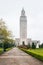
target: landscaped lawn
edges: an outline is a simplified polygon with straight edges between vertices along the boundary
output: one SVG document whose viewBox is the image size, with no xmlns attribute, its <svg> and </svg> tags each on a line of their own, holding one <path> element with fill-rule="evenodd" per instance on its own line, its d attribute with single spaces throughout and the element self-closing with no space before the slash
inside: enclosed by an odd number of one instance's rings
<svg viewBox="0 0 43 65">
<path fill-rule="evenodd" d="M 4 52 L 5 52 L 3 48 L 0 48 L 0 55 Z M 5 49 L 7 51 L 11 50 L 13 47 Z"/>
<path fill-rule="evenodd" d="M 0 56 L 3 52 L 3 48 L 0 48 Z"/>
<path fill-rule="evenodd" d="M 27 49 L 29 50 L 25 49 L 21 49 L 24 51 L 29 54 L 42 61 L 43 61 L 43 48 L 40 48 L 36 49 Z"/>
<path fill-rule="evenodd" d="M 43 48 L 38 48 L 40 49 L 36 49 L 26 50 L 28 51 L 39 55 L 43 56 Z"/>
<path fill-rule="evenodd" d="M 9 48 L 7 48 L 6 51 L 8 51 L 12 49 L 13 47 Z"/>
</svg>

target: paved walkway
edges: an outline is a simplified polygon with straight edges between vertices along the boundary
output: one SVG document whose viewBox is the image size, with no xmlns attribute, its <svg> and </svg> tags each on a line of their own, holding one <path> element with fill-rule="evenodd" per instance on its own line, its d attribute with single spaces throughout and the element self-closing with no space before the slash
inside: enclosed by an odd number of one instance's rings
<svg viewBox="0 0 43 65">
<path fill-rule="evenodd" d="M 22 51 L 17 48 L 13 48 L 13 49 L 5 53 L 1 56 L 0 57 L 0 65 L 43 65 L 43 62 L 40 61 L 29 55 Z"/>
</svg>

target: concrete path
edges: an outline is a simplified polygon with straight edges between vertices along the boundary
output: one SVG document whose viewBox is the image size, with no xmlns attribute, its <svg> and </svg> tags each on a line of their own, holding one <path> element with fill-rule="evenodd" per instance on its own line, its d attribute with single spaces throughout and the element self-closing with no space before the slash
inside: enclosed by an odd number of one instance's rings
<svg viewBox="0 0 43 65">
<path fill-rule="evenodd" d="M 17 48 L 13 48 L 13 49 L 5 53 L 1 56 L 0 57 L 0 65 L 43 65 L 43 62 L 40 61 L 29 55 L 22 51 Z"/>
</svg>

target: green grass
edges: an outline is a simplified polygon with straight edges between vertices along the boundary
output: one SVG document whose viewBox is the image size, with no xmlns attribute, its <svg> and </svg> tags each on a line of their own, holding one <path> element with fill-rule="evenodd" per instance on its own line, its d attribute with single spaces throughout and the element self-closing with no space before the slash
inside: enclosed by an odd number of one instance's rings
<svg viewBox="0 0 43 65">
<path fill-rule="evenodd" d="M 4 52 L 5 52 L 3 48 L 0 48 L 0 55 Z M 8 49 L 7 47 L 6 52 L 12 49 L 13 47 L 9 48 Z"/>
<path fill-rule="evenodd" d="M 0 48 L 0 56 L 3 52 L 3 48 Z"/>
<path fill-rule="evenodd" d="M 22 50 L 36 58 L 42 61 L 43 61 L 43 48 L 38 48 L 40 49 L 27 49 L 29 50 L 25 49 L 20 49 Z"/>
<path fill-rule="evenodd" d="M 43 48 L 39 48 L 41 49 L 34 49 L 28 50 L 26 51 L 31 52 L 37 54 L 41 56 L 43 56 Z"/>
<path fill-rule="evenodd" d="M 6 51 L 8 51 L 12 49 L 13 48 L 7 48 Z"/>
</svg>

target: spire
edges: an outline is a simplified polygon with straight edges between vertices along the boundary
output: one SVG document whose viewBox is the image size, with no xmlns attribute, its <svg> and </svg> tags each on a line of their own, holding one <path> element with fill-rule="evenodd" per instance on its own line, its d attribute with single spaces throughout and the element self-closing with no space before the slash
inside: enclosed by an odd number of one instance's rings
<svg viewBox="0 0 43 65">
<path fill-rule="evenodd" d="M 22 8 L 21 15 L 21 16 L 25 16 L 25 12 L 24 8 Z"/>
</svg>

